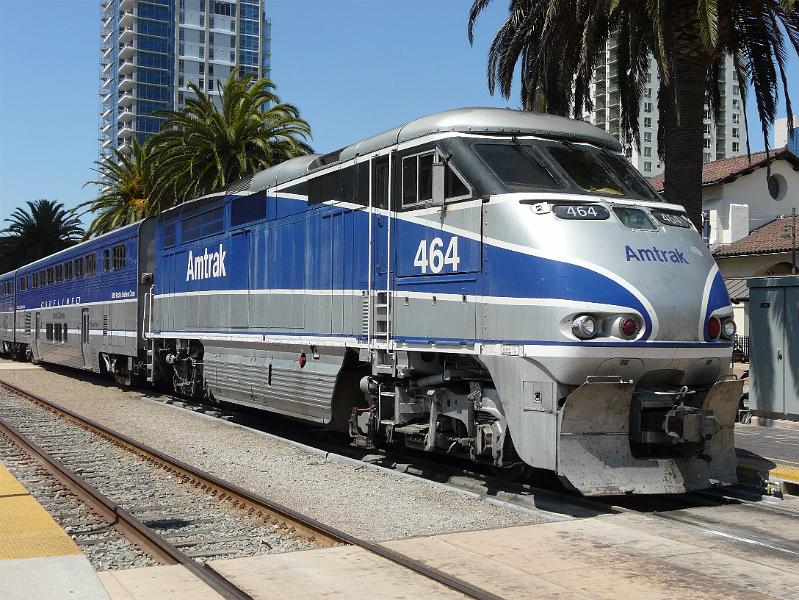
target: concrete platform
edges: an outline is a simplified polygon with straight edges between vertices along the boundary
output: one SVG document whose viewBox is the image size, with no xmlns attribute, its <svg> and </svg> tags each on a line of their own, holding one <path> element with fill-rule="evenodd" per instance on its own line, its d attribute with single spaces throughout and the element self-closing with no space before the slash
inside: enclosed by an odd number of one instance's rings
<svg viewBox="0 0 799 600">
<path fill-rule="evenodd" d="M 60 600 L 64 598 L 94 600 L 107 600 L 108 596 L 89 562 L 75 543 L 5 467 L 0 464 L 0 587 L 2 600 Z"/>
<path fill-rule="evenodd" d="M 785 493 L 799 495 L 799 430 L 792 427 L 749 425 L 737 424 L 735 430 L 735 438 L 738 455 L 738 465 L 739 477 L 745 480 L 754 478 L 772 482 L 783 487 Z"/>
<path fill-rule="evenodd" d="M 661 599 L 799 598 L 799 553 L 779 546 L 781 535 L 788 544 L 799 536 L 799 500 L 789 500 L 784 503 L 785 516 L 773 522 L 759 522 L 763 515 L 741 506 L 693 508 L 678 512 L 687 519 L 702 516 L 701 511 L 713 510 L 716 517 L 728 525 L 692 527 L 653 517 L 625 514 L 570 521 L 397 540 L 383 544 L 504 598 L 585 599 Z M 353 546 L 333 548 L 212 562 L 214 567 L 257 600 L 284 598 L 340 598 L 431 599 L 459 597 L 453 591 Z M 179 567 L 156 567 L 101 575 L 113 600 L 155 600 L 161 598 L 211 598 Z M 728 533 L 733 528 L 775 528 L 775 547 L 756 547 Z"/>
</svg>

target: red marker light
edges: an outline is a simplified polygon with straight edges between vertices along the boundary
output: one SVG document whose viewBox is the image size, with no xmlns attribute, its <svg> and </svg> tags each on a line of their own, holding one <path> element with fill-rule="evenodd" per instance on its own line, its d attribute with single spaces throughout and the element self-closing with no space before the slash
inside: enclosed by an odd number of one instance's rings
<svg viewBox="0 0 799 600">
<path fill-rule="evenodd" d="M 638 324 L 634 319 L 630 318 L 625 318 L 621 321 L 620 328 L 622 334 L 626 337 L 633 337 L 637 333 L 638 329 Z"/>
<path fill-rule="evenodd" d="M 299 357 L 299 364 L 300 368 L 303 368 L 306 364 L 307 361 L 305 353 L 301 353 Z"/>
<path fill-rule="evenodd" d="M 708 323 L 707 328 L 708 337 L 711 339 L 716 339 L 720 336 L 721 330 L 721 324 L 719 320 L 715 317 L 711 317 Z"/>
</svg>

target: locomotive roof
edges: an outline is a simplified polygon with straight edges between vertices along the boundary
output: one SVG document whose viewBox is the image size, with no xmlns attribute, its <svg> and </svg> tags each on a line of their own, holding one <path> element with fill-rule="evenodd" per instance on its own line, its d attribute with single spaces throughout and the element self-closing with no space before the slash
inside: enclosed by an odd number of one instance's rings
<svg viewBox="0 0 799 600">
<path fill-rule="evenodd" d="M 252 179 L 249 190 L 258 191 L 300 177 L 322 167 L 381 150 L 387 147 L 437 133 L 448 132 L 507 135 L 514 134 L 533 135 L 587 142 L 603 146 L 615 151 L 621 151 L 621 144 L 608 133 L 586 122 L 540 113 L 501 108 L 459 108 L 422 117 L 325 155 L 313 154 L 292 159 L 258 173 Z"/>
</svg>

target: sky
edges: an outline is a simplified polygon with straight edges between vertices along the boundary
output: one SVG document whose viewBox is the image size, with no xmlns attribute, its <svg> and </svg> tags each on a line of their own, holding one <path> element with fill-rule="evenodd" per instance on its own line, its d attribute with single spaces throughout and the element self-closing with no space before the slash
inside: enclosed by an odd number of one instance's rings
<svg viewBox="0 0 799 600">
<path fill-rule="evenodd" d="M 267 10 L 272 21 L 272 75 L 281 98 L 298 106 L 313 130 L 312 146 L 319 152 L 327 152 L 431 112 L 464 106 L 519 106 L 517 86 L 509 102 L 489 94 L 486 81 L 486 59 L 489 46 L 507 11 L 506 0 L 494 0 L 477 24 L 475 46 L 468 45 L 466 29 L 470 0 L 270 0 Z M 94 161 L 98 159 L 100 0 L 0 0 L 0 151 L 0 221 L 25 202 L 41 198 L 55 199 L 70 207 L 91 198 L 95 188 L 83 184 L 95 178 Z M 799 105 L 799 59 L 792 55 L 790 66 L 790 90 L 795 103 Z M 753 150 L 763 149 L 760 132 L 751 126 L 756 119 L 750 105 L 750 138 Z M 786 114 L 782 104 L 778 115 Z"/>
</svg>

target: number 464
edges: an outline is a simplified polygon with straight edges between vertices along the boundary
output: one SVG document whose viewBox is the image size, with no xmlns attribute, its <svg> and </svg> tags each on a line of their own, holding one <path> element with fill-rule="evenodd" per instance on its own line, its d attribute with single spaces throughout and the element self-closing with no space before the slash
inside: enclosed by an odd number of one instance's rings
<svg viewBox="0 0 799 600">
<path fill-rule="evenodd" d="M 443 250 L 444 243 L 441 238 L 436 237 L 429 242 L 429 249 L 427 240 L 421 240 L 417 249 L 413 264 L 421 269 L 421 273 L 427 273 L 428 268 L 432 273 L 437 274 L 441 272 L 446 265 L 450 265 L 453 272 L 457 271 L 460 260 L 458 253 L 458 237 L 451 237 L 445 253 Z"/>
</svg>

